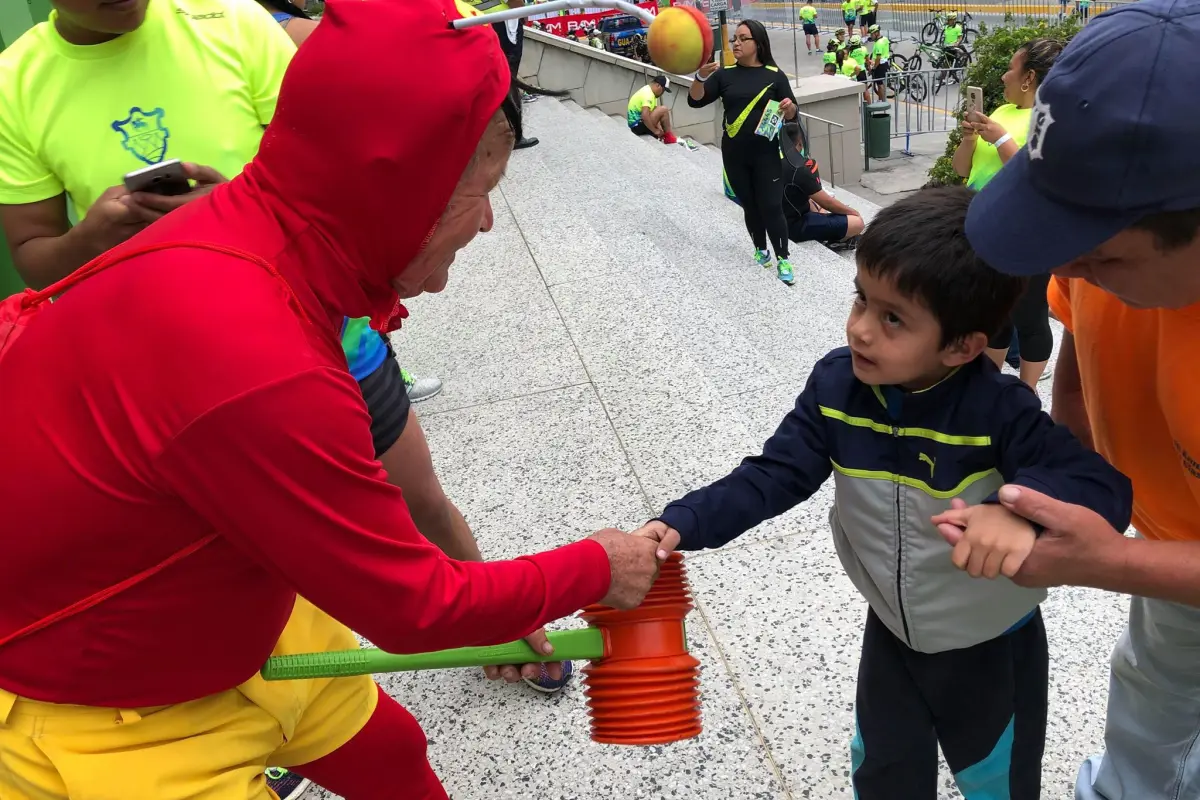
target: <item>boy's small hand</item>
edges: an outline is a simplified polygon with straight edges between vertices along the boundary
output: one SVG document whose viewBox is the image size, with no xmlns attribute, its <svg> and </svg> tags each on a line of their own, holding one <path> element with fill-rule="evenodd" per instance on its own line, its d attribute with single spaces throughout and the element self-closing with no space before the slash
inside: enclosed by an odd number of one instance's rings
<svg viewBox="0 0 1200 800">
<path fill-rule="evenodd" d="M 999 574 L 1011 578 L 1017 573 L 1036 542 L 1036 533 L 1029 522 L 997 504 L 985 504 L 969 507 L 963 500 L 955 498 L 950 510 L 931 518 L 942 535 L 953 547 L 952 560 L 955 566 L 966 571 L 973 577 L 996 578 Z"/>
<path fill-rule="evenodd" d="M 633 532 L 632 535 L 651 539 L 661 544 L 656 554 L 660 561 L 665 561 L 670 554 L 678 547 L 681 537 L 677 531 L 659 520 L 652 520 Z"/>
</svg>

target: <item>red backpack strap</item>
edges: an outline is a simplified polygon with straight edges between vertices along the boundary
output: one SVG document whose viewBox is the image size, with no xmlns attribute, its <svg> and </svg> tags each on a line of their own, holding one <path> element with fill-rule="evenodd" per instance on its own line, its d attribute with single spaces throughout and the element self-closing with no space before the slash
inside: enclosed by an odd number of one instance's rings
<svg viewBox="0 0 1200 800">
<path fill-rule="evenodd" d="M 203 250 L 222 254 L 248 261 L 261 267 L 281 282 L 287 291 L 289 301 L 304 320 L 309 321 L 290 286 L 274 266 L 261 257 L 235 248 L 209 242 L 180 241 L 155 243 L 107 253 L 89 262 L 61 280 L 39 291 L 28 289 L 21 295 L 21 307 L 27 309 L 44 302 L 72 287 L 86 278 L 123 261 L 142 255 L 164 250 L 186 248 Z M 17 630 L 0 637 L 0 648 L 12 642 L 42 630 L 51 625 L 79 614 L 118 594 L 135 586 L 203 548 L 218 538 L 216 532 L 195 541 L 154 565 Z"/>
<path fill-rule="evenodd" d="M 218 533 L 212 533 L 189 544 L 157 564 L 89 596 L 0 638 L 0 648 L 12 642 L 41 630 L 55 623 L 79 614 L 159 573 L 168 567 L 200 550 L 218 538 Z"/>
<path fill-rule="evenodd" d="M 262 268 L 282 283 L 295 310 L 306 321 L 310 321 L 286 280 L 271 263 L 259 256 L 231 246 L 201 241 L 167 241 L 148 244 L 125 249 L 119 248 L 104 253 L 53 284 L 39 291 L 28 289 L 21 295 L 21 306 L 26 309 L 46 301 L 60 294 L 85 279 L 109 267 L 138 256 L 165 250 L 186 248 L 214 252 L 248 261 Z"/>
</svg>

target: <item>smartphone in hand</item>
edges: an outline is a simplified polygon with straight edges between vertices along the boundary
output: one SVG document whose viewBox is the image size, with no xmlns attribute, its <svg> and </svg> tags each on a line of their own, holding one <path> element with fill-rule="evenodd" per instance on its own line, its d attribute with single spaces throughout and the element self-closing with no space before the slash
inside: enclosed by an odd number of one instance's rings
<svg viewBox="0 0 1200 800">
<path fill-rule="evenodd" d="M 984 106 L 983 90 L 979 87 L 969 86 L 967 90 L 968 99 L 967 104 L 967 113 L 976 112 L 981 114 L 985 113 Z"/>
<path fill-rule="evenodd" d="M 182 164 L 178 159 L 172 159 L 128 173 L 124 177 L 124 184 L 129 193 L 142 192 L 168 196 L 187 194 L 192 188 Z"/>
</svg>

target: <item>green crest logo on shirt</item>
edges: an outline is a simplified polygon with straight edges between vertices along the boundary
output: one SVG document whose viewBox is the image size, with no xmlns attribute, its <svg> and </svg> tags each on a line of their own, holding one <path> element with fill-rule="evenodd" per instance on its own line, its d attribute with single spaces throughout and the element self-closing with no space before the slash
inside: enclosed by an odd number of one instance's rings
<svg viewBox="0 0 1200 800">
<path fill-rule="evenodd" d="M 111 122 L 112 129 L 122 135 L 122 146 L 141 161 L 151 165 L 161 163 L 166 155 L 169 131 L 163 124 L 164 109 L 156 108 L 148 112 L 144 111 L 139 107 L 133 107 L 125 119 Z"/>
</svg>

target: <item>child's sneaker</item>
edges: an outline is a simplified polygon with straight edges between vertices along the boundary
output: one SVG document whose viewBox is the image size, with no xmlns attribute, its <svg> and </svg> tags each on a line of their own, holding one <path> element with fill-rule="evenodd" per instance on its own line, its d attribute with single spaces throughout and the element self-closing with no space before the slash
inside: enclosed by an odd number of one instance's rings
<svg viewBox="0 0 1200 800">
<path fill-rule="evenodd" d="M 780 280 L 790 286 L 794 284 L 794 276 L 792 267 L 787 259 L 779 259 L 777 266 L 777 273 Z"/>
<path fill-rule="evenodd" d="M 303 794 L 310 784 L 308 780 L 297 774 L 281 768 L 268 768 L 265 772 L 269 788 L 278 796 L 279 800 L 296 800 Z"/>
<path fill-rule="evenodd" d="M 524 678 L 525 683 L 537 691 L 548 694 L 558 692 L 569 682 L 573 672 L 573 666 L 571 661 L 561 661 L 562 671 L 562 678 L 557 680 L 551 677 L 545 665 L 541 664 L 540 675 L 535 679 Z"/>
<path fill-rule="evenodd" d="M 754 257 L 755 263 L 760 266 L 766 268 L 770 268 L 772 265 L 772 260 L 771 256 L 768 252 L 761 250 L 756 250 Z"/>
</svg>

